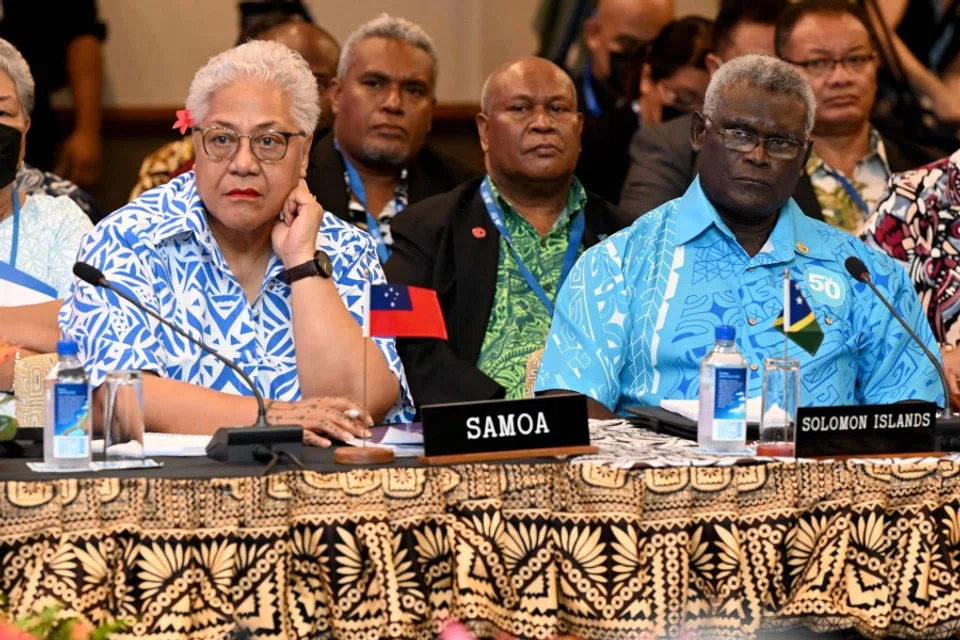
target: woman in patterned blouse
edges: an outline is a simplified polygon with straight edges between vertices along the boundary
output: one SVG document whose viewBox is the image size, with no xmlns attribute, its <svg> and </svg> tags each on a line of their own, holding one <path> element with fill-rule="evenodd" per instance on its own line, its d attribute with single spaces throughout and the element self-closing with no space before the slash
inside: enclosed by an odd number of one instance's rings
<svg viewBox="0 0 960 640">
<path fill-rule="evenodd" d="M 92 226 L 90 219 L 70 198 L 28 193 L 16 188 L 15 177 L 23 162 L 34 99 L 35 85 L 30 69 L 20 52 L 7 41 L 0 39 L 0 308 L 0 338 L 19 346 L 14 358 L 0 365 L 0 393 L 10 389 L 16 360 L 36 353 L 53 351 L 59 335 L 56 319 L 62 301 L 69 291 L 72 280 L 71 269 L 83 236 Z M 13 415 L 13 405 L 0 398 L 0 414 Z M 30 304 L 42 300 L 50 302 Z"/>
<path fill-rule="evenodd" d="M 960 149 L 950 156 L 914 170 L 892 175 L 885 195 L 867 224 L 864 236 L 868 243 L 878 247 L 903 264 L 911 277 L 936 338 L 940 344 L 948 380 L 953 394 L 960 394 L 960 350 L 955 349 L 960 342 L 960 215 Z"/>
<path fill-rule="evenodd" d="M 84 239 L 78 259 L 98 267 L 111 282 L 229 358 L 251 378 L 268 402 L 268 419 L 275 423 L 303 424 L 305 443 L 321 445 L 364 435 L 373 418 L 399 422 L 412 417 L 412 404 L 393 341 L 378 339 L 365 350 L 361 327 L 364 284 L 385 282 L 371 239 L 334 215 L 326 214 L 304 182 L 312 134 L 319 115 L 316 80 L 302 57 L 274 41 L 251 41 L 215 56 L 193 77 L 183 118 L 193 129 L 196 169 L 146 193 L 105 219 Z M 64 333 L 79 344 L 81 360 L 96 387 L 110 370 L 136 369 L 155 374 L 144 377 L 145 422 L 148 430 L 184 433 L 210 433 L 222 426 L 251 424 L 258 411 L 242 378 L 110 292 L 77 281 L 59 317 Z M 364 391 L 364 353 L 367 372 L 366 412 L 358 401 Z"/>
</svg>

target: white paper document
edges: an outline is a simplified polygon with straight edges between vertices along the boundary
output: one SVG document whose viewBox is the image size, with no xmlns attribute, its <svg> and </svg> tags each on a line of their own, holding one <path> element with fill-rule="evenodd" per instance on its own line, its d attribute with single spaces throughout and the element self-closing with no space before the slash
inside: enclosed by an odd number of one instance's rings
<svg viewBox="0 0 960 640">
<path fill-rule="evenodd" d="M 136 442 L 129 442 L 111 447 L 111 455 L 136 457 L 140 456 L 175 457 L 201 457 L 206 455 L 206 447 L 212 437 L 208 435 L 191 435 L 160 433 L 149 433 L 144 433 L 143 453 L 140 452 Z M 93 454 L 99 454 L 103 452 L 104 443 L 103 439 L 93 440 Z"/>
</svg>

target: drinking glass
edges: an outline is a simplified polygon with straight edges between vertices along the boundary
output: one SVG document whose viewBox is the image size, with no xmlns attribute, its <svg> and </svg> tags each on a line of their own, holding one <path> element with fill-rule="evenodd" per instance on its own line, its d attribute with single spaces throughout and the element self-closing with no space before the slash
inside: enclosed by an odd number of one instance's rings
<svg viewBox="0 0 960 640">
<path fill-rule="evenodd" d="M 758 456 L 787 457 L 794 457 L 797 413 L 800 391 L 800 362 L 794 358 L 774 357 L 765 359 L 763 363 L 762 408 L 760 431 L 760 439 L 757 450 Z"/>
<path fill-rule="evenodd" d="M 103 468 L 130 468 L 144 466 L 144 429 L 142 383 L 142 372 L 135 370 L 110 371 L 105 377 L 106 399 L 103 428 L 104 446 L 104 462 L 99 466 Z"/>
</svg>

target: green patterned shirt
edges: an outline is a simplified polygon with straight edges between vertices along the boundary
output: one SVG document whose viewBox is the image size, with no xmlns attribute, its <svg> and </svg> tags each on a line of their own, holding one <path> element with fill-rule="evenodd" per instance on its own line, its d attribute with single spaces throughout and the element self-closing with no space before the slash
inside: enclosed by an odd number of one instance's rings
<svg viewBox="0 0 960 640">
<path fill-rule="evenodd" d="M 543 347 L 552 321 L 551 315 L 523 277 L 505 238 L 500 236 L 496 287 L 493 304 L 477 365 L 480 370 L 505 388 L 507 399 L 523 398 L 524 384 L 527 359 L 531 353 Z M 516 248 L 523 261 L 552 300 L 556 297 L 571 226 L 575 216 L 586 205 L 586 191 L 575 177 L 568 195 L 567 205 L 546 237 L 542 238 L 534 227 L 519 214 L 502 196 L 491 179 L 492 193 L 500 208 Z"/>
<path fill-rule="evenodd" d="M 805 166 L 818 201 L 821 206 L 825 222 L 858 237 L 863 231 L 869 214 L 865 214 L 836 178 L 837 171 L 823 160 L 813 150 Z M 870 139 L 870 151 L 856 163 L 854 174 L 849 181 L 858 194 L 872 213 L 876 208 L 885 191 L 890 173 L 883 142 L 878 132 L 871 128 Z"/>
</svg>

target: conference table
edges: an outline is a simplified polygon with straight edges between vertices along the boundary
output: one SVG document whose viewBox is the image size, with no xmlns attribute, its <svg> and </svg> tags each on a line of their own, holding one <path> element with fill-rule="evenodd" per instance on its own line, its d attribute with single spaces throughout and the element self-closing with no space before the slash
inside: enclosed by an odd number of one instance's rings
<svg viewBox="0 0 960 640">
<path fill-rule="evenodd" d="M 283 464 L 264 477 L 260 466 L 222 463 L 202 458 L 165 458 L 160 469 L 55 475 L 31 473 L 22 460 L 0 460 L 0 588 L 17 616 L 56 602 L 97 622 L 123 618 L 131 627 L 118 638 L 214 638 L 245 628 L 264 638 L 434 638 L 445 620 L 462 620 L 480 637 L 504 632 L 521 638 L 547 638 L 563 633 L 589 638 L 687 637 L 750 637 L 770 629 L 803 628 L 815 631 L 853 630 L 866 636 L 947 637 L 960 627 L 960 457 L 901 460 L 781 460 L 699 454 L 692 443 L 657 435 L 618 420 L 590 424 L 597 455 L 423 468 L 411 457 L 377 468 L 349 468 L 334 464 L 330 450 L 307 450 L 304 471 Z"/>
</svg>

